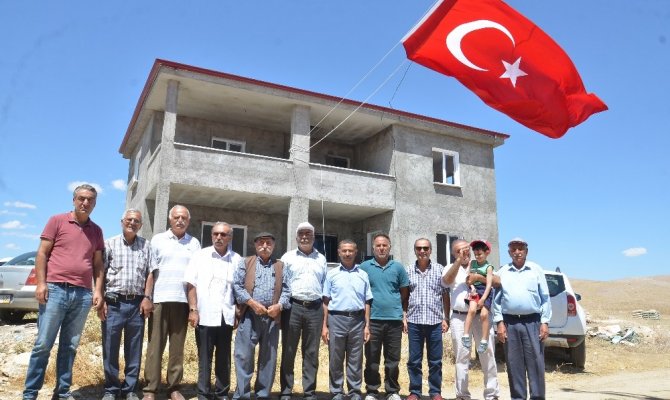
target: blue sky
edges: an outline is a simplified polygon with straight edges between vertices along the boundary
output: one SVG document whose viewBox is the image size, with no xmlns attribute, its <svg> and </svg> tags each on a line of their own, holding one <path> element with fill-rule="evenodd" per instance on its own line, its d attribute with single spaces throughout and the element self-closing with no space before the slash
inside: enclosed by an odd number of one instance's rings
<svg viewBox="0 0 670 400">
<path fill-rule="evenodd" d="M 382 64 L 348 98 L 365 100 L 406 58 L 399 41 L 432 5 L 433 1 L 265 1 L 23 2 L 0 0 L 0 258 L 36 249 L 43 226 L 50 215 L 70 210 L 72 182 L 93 182 L 102 189 L 93 218 L 109 236 L 119 233 L 118 221 L 123 210 L 128 162 L 117 151 L 154 59 L 160 58 L 342 97 L 390 51 Z M 669 273 L 664 258 L 670 237 L 668 148 L 670 144 L 670 2 L 666 0 L 590 0 L 582 2 L 515 0 L 507 2 L 555 39 L 575 62 L 588 91 L 596 93 L 610 108 L 569 131 L 564 138 L 554 141 L 530 130 L 489 108 L 452 78 L 445 77 L 416 64 L 406 63 L 369 102 L 509 134 L 511 138 L 495 152 L 500 242 L 522 235 L 530 244 L 529 257 L 549 269 L 559 266 L 573 277 L 602 280 Z M 503 246 L 500 261 L 508 260 Z"/>
</svg>

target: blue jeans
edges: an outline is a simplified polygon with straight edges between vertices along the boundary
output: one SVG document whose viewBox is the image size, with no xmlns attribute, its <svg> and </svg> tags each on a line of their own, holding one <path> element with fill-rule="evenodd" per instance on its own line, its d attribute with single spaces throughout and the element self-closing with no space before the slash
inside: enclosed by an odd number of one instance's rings
<svg viewBox="0 0 670 400">
<path fill-rule="evenodd" d="M 140 313 L 140 304 L 143 298 L 137 298 L 129 301 L 123 300 L 107 303 L 107 318 L 102 324 L 103 363 L 105 378 L 105 393 L 124 396 L 136 390 L 141 364 L 144 330 L 144 319 Z M 122 332 L 124 339 L 124 349 L 125 367 L 123 384 L 119 379 L 119 354 Z"/>
<path fill-rule="evenodd" d="M 51 350 L 60 328 L 59 343 L 56 362 L 56 385 L 54 392 L 54 398 L 67 398 L 70 394 L 70 388 L 72 381 L 72 369 L 82 331 L 92 304 L 92 293 L 90 289 L 62 284 L 48 283 L 48 300 L 45 305 L 40 303 L 38 317 L 38 332 L 27 370 L 23 400 L 35 400 L 43 384 Z"/>
<path fill-rule="evenodd" d="M 410 383 L 409 388 L 410 393 L 415 394 L 420 398 L 422 394 L 422 371 L 423 349 L 425 342 L 428 361 L 428 372 L 429 394 L 431 397 L 441 393 L 443 344 L 442 339 L 442 327 L 441 323 L 430 325 L 408 323 L 409 356 L 407 366 Z"/>
</svg>

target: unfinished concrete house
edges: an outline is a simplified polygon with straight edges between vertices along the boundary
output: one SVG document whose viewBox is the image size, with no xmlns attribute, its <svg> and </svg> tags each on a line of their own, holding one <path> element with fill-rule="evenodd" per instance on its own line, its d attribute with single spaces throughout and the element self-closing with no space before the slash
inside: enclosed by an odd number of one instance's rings
<svg viewBox="0 0 670 400">
<path fill-rule="evenodd" d="M 217 221 L 226 221 L 234 227 L 233 248 L 242 255 L 254 254 L 252 239 L 260 231 L 271 231 L 277 238 L 275 256 L 295 246 L 295 228 L 306 219 L 316 227 L 317 245 L 330 262 L 337 262 L 336 243 L 347 237 L 357 242 L 361 259 L 371 256 L 371 238 L 377 231 L 390 234 L 394 258 L 406 264 L 414 260 L 413 243 L 419 237 L 429 238 L 433 243 L 433 258 L 440 263 L 450 262 L 450 243 L 456 238 L 488 238 L 494 247 L 489 261 L 499 264 L 494 159 L 494 148 L 504 143 L 507 135 L 388 108 L 366 104 L 350 115 L 361 103 L 323 94 L 163 60 L 156 60 L 140 97 L 119 151 L 129 162 L 126 206 L 142 210 L 145 220 L 141 234 L 148 238 L 167 229 L 168 210 L 175 204 L 187 205 L 191 213 L 189 233 L 201 240 L 204 246 L 211 244 L 211 225 Z M 339 127 L 324 139 L 331 129 L 341 123 Z"/>
</svg>

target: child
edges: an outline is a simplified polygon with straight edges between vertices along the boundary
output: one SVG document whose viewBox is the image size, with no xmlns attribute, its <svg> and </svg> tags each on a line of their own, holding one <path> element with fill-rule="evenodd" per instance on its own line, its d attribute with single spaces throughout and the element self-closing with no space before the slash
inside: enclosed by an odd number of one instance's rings
<svg viewBox="0 0 670 400">
<path fill-rule="evenodd" d="M 490 328 L 489 315 L 493 297 L 492 293 L 493 267 L 486 259 L 492 250 L 489 241 L 479 240 L 475 240 L 469 244 L 474 251 L 475 260 L 472 260 L 470 266 L 470 272 L 486 276 L 486 284 L 479 282 L 475 282 L 471 287 L 471 292 L 469 298 L 465 300 L 469 307 L 464 326 L 464 333 L 462 339 L 463 346 L 469 349 L 471 346 L 470 328 L 474 317 L 475 318 L 478 308 L 481 308 L 480 315 L 482 328 L 482 332 L 488 332 Z M 478 353 L 483 353 L 488 349 L 487 335 L 483 334 L 482 339 L 477 348 Z"/>
</svg>

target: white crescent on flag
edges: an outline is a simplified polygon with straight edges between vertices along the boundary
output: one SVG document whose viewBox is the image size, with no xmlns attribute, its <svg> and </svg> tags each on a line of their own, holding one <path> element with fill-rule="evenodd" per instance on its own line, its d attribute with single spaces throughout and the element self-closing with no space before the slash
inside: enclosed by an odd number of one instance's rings
<svg viewBox="0 0 670 400">
<path fill-rule="evenodd" d="M 474 31 L 487 28 L 491 28 L 496 29 L 504 33 L 511 41 L 514 46 L 515 44 L 514 38 L 507 28 L 500 24 L 489 20 L 478 20 L 462 24 L 453 29 L 447 36 L 446 41 L 447 47 L 452 54 L 458 61 L 472 69 L 480 71 L 488 71 L 487 69 L 479 67 L 470 61 L 464 54 L 461 47 L 461 41 L 466 35 Z"/>
</svg>

